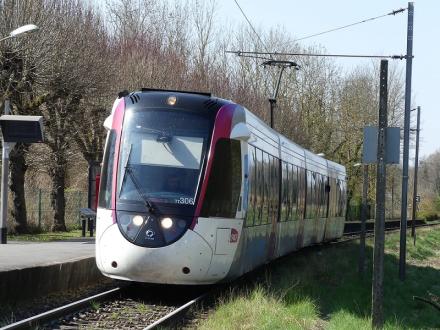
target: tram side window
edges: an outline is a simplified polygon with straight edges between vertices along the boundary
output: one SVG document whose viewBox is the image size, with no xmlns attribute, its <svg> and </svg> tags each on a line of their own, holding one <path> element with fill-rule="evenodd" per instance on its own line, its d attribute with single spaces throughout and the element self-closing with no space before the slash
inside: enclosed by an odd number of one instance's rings
<svg viewBox="0 0 440 330">
<path fill-rule="evenodd" d="M 226 139 L 220 139 L 216 145 L 214 158 L 212 168 L 208 182 L 208 186 L 201 214 L 206 217 L 217 217 L 234 218 L 236 214 L 241 187 L 241 150 L 239 141 Z"/>
<path fill-rule="evenodd" d="M 329 216 L 332 217 L 336 217 L 337 191 L 336 179 L 334 178 L 330 178 L 330 205 Z"/>
<path fill-rule="evenodd" d="M 345 206 L 346 192 L 345 186 L 345 182 L 341 180 L 338 179 L 337 182 L 337 190 L 338 194 L 337 205 L 337 216 L 340 217 L 344 217 L 345 215 L 345 209 L 344 211 Z"/>
<path fill-rule="evenodd" d="M 269 156 L 267 153 L 263 152 L 263 186 L 262 217 L 261 224 L 266 224 L 269 222 L 269 218 L 270 198 L 271 198 L 270 193 L 270 165 Z"/>
<path fill-rule="evenodd" d="M 248 189 L 248 197 L 249 195 L 248 207 L 246 215 L 246 226 L 253 226 L 255 217 L 257 212 L 256 211 L 256 186 L 257 188 L 256 181 L 256 152 L 255 147 L 249 145 L 248 152 L 248 162 L 249 166 L 248 175 L 248 180 L 249 184 Z"/>
<path fill-rule="evenodd" d="M 286 163 L 287 162 L 282 162 L 282 194 L 281 213 L 281 217 L 280 221 L 289 221 L 290 201 L 290 195 L 289 174 L 289 170 L 290 164 Z"/>
<path fill-rule="evenodd" d="M 316 212 L 316 194 L 315 173 L 310 171 L 307 171 L 307 188 L 306 209 L 306 217 L 307 219 L 311 219 L 315 218 Z"/>
<path fill-rule="evenodd" d="M 321 194 L 321 188 L 322 178 L 321 174 L 317 173 L 316 173 L 315 177 L 316 179 L 315 183 L 316 191 L 316 200 L 317 210 L 316 215 L 319 219 L 321 213 L 322 205 L 321 199 L 322 201 Z"/>
<path fill-rule="evenodd" d="M 297 166 L 293 165 L 290 165 L 290 176 L 291 198 L 291 213 L 290 220 L 297 220 L 298 218 L 298 186 L 298 170 Z"/>
<path fill-rule="evenodd" d="M 306 207 L 305 203 L 306 191 L 307 187 L 306 182 L 306 171 L 303 167 L 299 167 L 297 168 L 298 174 L 298 196 L 297 213 L 299 218 L 305 218 Z"/>
<path fill-rule="evenodd" d="M 279 174 L 280 176 L 279 170 L 280 168 L 279 159 L 273 156 L 271 156 L 271 173 L 272 171 L 271 191 L 272 199 L 271 197 L 272 205 L 272 218 L 270 218 L 275 220 L 273 221 L 278 221 L 279 203 Z"/>
<path fill-rule="evenodd" d="M 321 200 L 320 191 L 321 179 L 321 175 L 318 173 L 313 173 L 315 178 L 315 196 L 316 214 L 314 214 L 318 217 L 319 217 L 321 209 Z"/>
<path fill-rule="evenodd" d="M 324 217 L 328 218 L 330 215 L 329 211 L 330 205 L 330 178 L 327 176 L 325 176 L 324 190 L 325 192 L 324 196 L 325 200 L 325 213 L 323 217 Z"/>
<path fill-rule="evenodd" d="M 115 152 L 116 136 L 117 135 L 115 130 L 110 130 L 107 140 L 104 152 L 102 172 L 99 190 L 99 196 L 98 203 L 99 207 L 108 209 L 111 208 L 111 202 L 112 182 Z"/>
<path fill-rule="evenodd" d="M 319 198 L 320 206 L 319 217 L 321 218 L 325 218 L 327 214 L 327 201 L 325 188 L 326 184 L 326 177 L 323 175 L 319 175 L 320 179 L 319 190 Z"/>
<path fill-rule="evenodd" d="M 340 216 L 340 208 L 342 197 L 342 192 L 341 183 L 339 179 L 336 179 L 336 193 L 335 210 L 335 216 L 338 217 Z"/>
<path fill-rule="evenodd" d="M 258 225 L 262 223 L 262 218 L 264 198 L 263 192 L 264 194 L 263 165 L 263 155 L 261 150 L 260 149 L 256 149 L 256 214 L 255 218 L 254 225 Z"/>
</svg>

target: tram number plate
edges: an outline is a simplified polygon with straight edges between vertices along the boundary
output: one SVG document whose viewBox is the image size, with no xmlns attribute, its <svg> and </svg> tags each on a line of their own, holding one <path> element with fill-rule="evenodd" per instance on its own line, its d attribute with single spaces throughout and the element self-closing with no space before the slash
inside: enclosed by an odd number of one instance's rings
<svg viewBox="0 0 440 330">
<path fill-rule="evenodd" d="M 187 205 L 193 205 L 195 204 L 194 199 L 195 198 L 186 198 L 182 197 L 176 200 L 177 205 L 178 204 Z"/>
</svg>

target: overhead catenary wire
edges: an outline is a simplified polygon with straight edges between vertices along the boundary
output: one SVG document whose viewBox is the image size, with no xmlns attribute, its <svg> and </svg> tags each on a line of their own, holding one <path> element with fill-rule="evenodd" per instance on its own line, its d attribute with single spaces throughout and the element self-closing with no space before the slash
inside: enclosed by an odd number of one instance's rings
<svg viewBox="0 0 440 330">
<path fill-rule="evenodd" d="M 323 57 L 357 58 L 367 58 L 390 59 L 398 59 L 402 60 L 408 58 L 407 55 L 375 55 L 353 54 L 331 54 L 309 53 L 296 53 L 274 52 L 269 52 L 267 48 L 256 31 L 240 6 L 236 0 L 234 0 L 236 4 L 260 41 L 266 50 L 266 52 L 248 51 L 243 51 L 239 50 L 237 51 L 229 50 L 225 53 L 233 53 L 241 57 L 245 57 L 259 59 L 273 59 L 273 56 L 300 56 Z M 321 32 L 295 39 L 295 41 L 299 41 L 332 32 L 375 20 L 381 18 L 392 15 L 394 16 L 407 10 L 409 8 L 399 8 L 401 9 L 394 10 L 388 13 L 349 24 Z M 268 56 L 271 58 L 264 57 L 264 55 Z"/>
<path fill-rule="evenodd" d="M 379 55 L 357 54 L 331 54 L 309 53 L 298 53 L 276 52 L 261 52 L 251 51 L 231 50 L 227 50 L 226 53 L 232 53 L 244 57 L 255 57 L 267 55 L 270 56 L 303 56 L 326 57 L 333 57 L 356 58 L 374 58 L 387 59 L 385 58 L 392 59 L 398 59 L 402 60 L 408 57 L 405 55 Z"/>
<path fill-rule="evenodd" d="M 357 25 L 375 20 L 388 16 L 392 15 L 395 16 L 396 14 L 403 13 L 408 8 L 399 8 L 401 9 L 393 10 L 392 12 L 381 15 L 374 17 L 369 18 L 356 22 L 342 26 L 334 28 L 321 32 L 305 36 L 295 39 L 295 41 L 299 41 L 318 36 L 336 31 L 348 28 Z"/>
<path fill-rule="evenodd" d="M 266 51 L 269 52 L 268 48 L 267 47 L 259 35 L 256 30 L 253 26 L 251 22 L 248 18 L 247 16 L 239 4 L 237 0 L 234 0 L 235 3 L 244 17 L 247 22 L 254 33 Z M 272 59 L 272 56 L 270 56 L 270 59 Z"/>
</svg>

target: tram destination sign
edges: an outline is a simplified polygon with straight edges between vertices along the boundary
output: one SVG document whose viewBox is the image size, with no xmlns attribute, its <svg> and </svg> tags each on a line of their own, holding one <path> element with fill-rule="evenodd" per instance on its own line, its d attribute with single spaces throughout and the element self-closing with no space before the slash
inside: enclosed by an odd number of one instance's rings
<svg viewBox="0 0 440 330">
<path fill-rule="evenodd" d="M 363 158 L 362 160 L 363 164 L 373 164 L 377 163 L 378 132 L 378 128 L 373 126 L 364 127 L 363 136 Z M 386 132 L 386 141 L 385 158 L 386 164 L 399 164 L 400 160 L 400 127 L 387 127 Z"/>
</svg>

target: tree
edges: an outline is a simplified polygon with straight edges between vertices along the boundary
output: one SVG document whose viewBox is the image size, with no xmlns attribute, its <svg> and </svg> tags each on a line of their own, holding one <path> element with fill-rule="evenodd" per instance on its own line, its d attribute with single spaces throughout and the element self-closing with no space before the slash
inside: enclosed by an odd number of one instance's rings
<svg viewBox="0 0 440 330">
<path fill-rule="evenodd" d="M 97 119 L 103 117 L 96 112 L 103 110 L 101 106 L 80 107 L 91 103 L 82 101 L 87 97 L 93 97 L 95 91 L 104 88 L 106 81 L 107 59 L 101 53 L 107 46 L 107 36 L 99 18 L 91 8 L 84 8 L 80 2 L 66 2 L 59 6 L 56 11 L 57 28 L 56 35 L 56 43 L 49 54 L 52 70 L 48 72 L 45 84 L 46 95 L 44 105 L 41 109 L 46 125 L 46 144 L 51 149 L 50 160 L 44 164 L 52 180 L 51 202 L 54 213 L 54 219 L 53 230 L 66 230 L 65 221 L 65 181 L 69 158 L 73 151 L 73 141 L 76 141 L 85 158 L 89 161 L 98 159 L 102 155 L 103 133 L 91 116 Z M 84 123 L 92 124 L 84 129 Z"/>
</svg>

